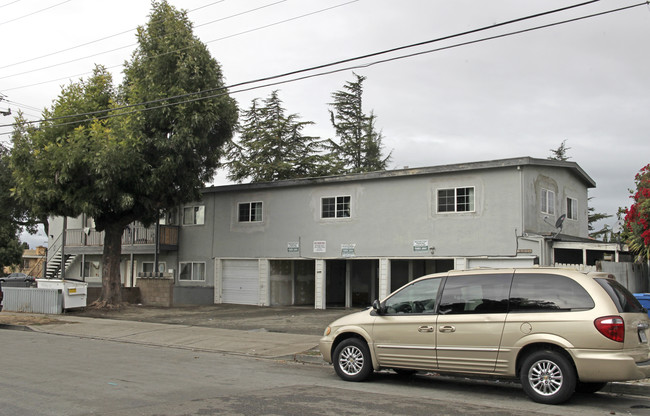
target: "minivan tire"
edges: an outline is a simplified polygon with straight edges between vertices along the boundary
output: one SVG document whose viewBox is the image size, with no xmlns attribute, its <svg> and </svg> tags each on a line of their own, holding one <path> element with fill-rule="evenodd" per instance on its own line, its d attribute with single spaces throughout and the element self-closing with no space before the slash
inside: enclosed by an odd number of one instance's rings
<svg viewBox="0 0 650 416">
<path fill-rule="evenodd" d="M 352 381 L 356 382 L 366 380 L 373 371 L 369 349 L 365 341 L 357 338 L 349 338 L 344 340 L 335 348 L 333 358 L 333 366 L 338 376 L 345 381 Z"/>
<path fill-rule="evenodd" d="M 555 351 L 546 349 L 534 351 L 524 358 L 520 373 L 520 379 L 524 392 L 535 402 L 546 404 L 557 404 L 562 403 L 569 399 L 575 391 L 577 380 L 576 372 L 571 362 L 562 353 Z"/>
<path fill-rule="evenodd" d="M 575 391 L 578 393 L 589 394 L 595 393 L 600 390 L 604 388 L 607 384 L 607 382 L 582 382 L 578 381 L 576 385 Z"/>
</svg>

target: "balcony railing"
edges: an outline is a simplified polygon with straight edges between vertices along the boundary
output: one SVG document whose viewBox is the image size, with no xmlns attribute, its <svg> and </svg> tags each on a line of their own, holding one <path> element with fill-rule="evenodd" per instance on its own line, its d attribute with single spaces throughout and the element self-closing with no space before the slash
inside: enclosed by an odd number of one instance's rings
<svg viewBox="0 0 650 416">
<path fill-rule="evenodd" d="M 104 238 L 104 233 L 91 228 L 83 229 L 66 229 L 66 246 L 73 246 L 77 247 L 92 246 L 98 247 L 103 246 Z M 125 228 L 121 241 L 123 246 L 155 245 L 156 239 L 156 226 L 147 227 L 131 225 Z M 178 248 L 179 226 L 159 225 L 160 234 L 159 243 L 161 250 L 174 250 Z"/>
</svg>

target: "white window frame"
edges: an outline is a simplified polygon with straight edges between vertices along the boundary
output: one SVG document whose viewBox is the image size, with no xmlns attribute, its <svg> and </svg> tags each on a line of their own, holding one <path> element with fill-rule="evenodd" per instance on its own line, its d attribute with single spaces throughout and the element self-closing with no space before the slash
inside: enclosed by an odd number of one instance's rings
<svg viewBox="0 0 650 416">
<path fill-rule="evenodd" d="M 179 262 L 179 272 L 178 277 L 179 281 L 186 282 L 205 282 L 206 278 L 206 262 L 200 262 L 188 261 L 186 262 Z M 190 264 L 190 279 L 183 278 L 183 266 Z M 202 275 L 203 273 L 202 279 L 195 278 L 195 267 L 202 266 Z"/>
<path fill-rule="evenodd" d="M 263 201 L 252 201 L 250 202 L 239 202 L 237 205 L 237 222 L 242 223 L 258 223 L 263 222 L 264 215 L 263 210 L 264 206 Z M 240 215 L 241 205 L 248 205 L 248 220 L 242 220 Z M 254 220 L 253 215 L 253 206 L 256 206 L 255 212 L 258 214 Z"/>
<path fill-rule="evenodd" d="M 473 213 L 476 212 L 476 190 L 474 186 L 462 186 L 458 187 L 452 187 L 440 188 L 436 190 L 436 212 L 439 214 Z M 453 191 L 453 210 L 440 210 L 440 191 Z M 467 189 L 471 189 L 471 201 L 465 203 L 465 202 L 460 203 L 459 200 L 458 190 L 465 190 Z M 459 206 L 464 204 L 468 204 L 469 206 L 467 210 L 458 210 Z"/>
<path fill-rule="evenodd" d="M 565 218 L 572 220 L 578 220 L 578 201 L 576 198 L 568 197 L 566 199 L 566 213 L 567 217 Z"/>
<path fill-rule="evenodd" d="M 555 192 L 545 188 L 541 188 L 541 212 L 545 214 L 551 215 L 555 215 Z"/>
<path fill-rule="evenodd" d="M 352 200 L 351 195 L 338 195 L 336 196 L 325 196 L 321 197 L 320 210 L 321 208 L 320 218 L 328 220 L 337 219 L 346 219 L 351 218 L 352 210 Z M 334 199 L 334 216 L 324 216 L 325 212 L 323 209 L 323 205 L 326 199 Z M 345 209 L 340 210 L 338 205 L 345 205 L 346 203 L 345 198 L 347 198 L 347 210 Z M 346 213 L 347 211 L 347 215 L 340 215 Z"/>
<path fill-rule="evenodd" d="M 201 225 L 205 224 L 205 205 L 196 205 L 194 206 L 185 206 L 183 209 L 183 226 Z"/>
</svg>

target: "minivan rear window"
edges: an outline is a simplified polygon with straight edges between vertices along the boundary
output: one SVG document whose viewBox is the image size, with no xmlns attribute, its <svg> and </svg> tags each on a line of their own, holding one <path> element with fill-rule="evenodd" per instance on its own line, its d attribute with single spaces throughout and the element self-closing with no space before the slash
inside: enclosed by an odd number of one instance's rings
<svg viewBox="0 0 650 416">
<path fill-rule="evenodd" d="M 523 273 L 515 275 L 510 296 L 510 312 L 555 312 L 592 309 L 595 305 L 594 301 L 585 289 L 575 281 L 565 276 L 552 274 L 534 274 Z"/>
<path fill-rule="evenodd" d="M 644 312 L 644 309 L 636 297 L 625 288 L 625 287 L 615 280 L 606 278 L 596 278 L 595 280 L 603 287 L 617 307 L 619 313 L 632 312 Z"/>
</svg>

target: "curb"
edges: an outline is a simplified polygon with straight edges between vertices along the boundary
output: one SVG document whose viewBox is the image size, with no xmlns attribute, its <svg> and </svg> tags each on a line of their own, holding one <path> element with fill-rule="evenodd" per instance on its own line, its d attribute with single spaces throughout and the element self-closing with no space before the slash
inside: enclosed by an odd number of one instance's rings
<svg viewBox="0 0 650 416">
<path fill-rule="evenodd" d="M 4 324 L 0 324 L 0 329 L 14 330 L 21 331 L 28 331 L 35 332 L 29 326 L 23 325 Z"/>
</svg>

